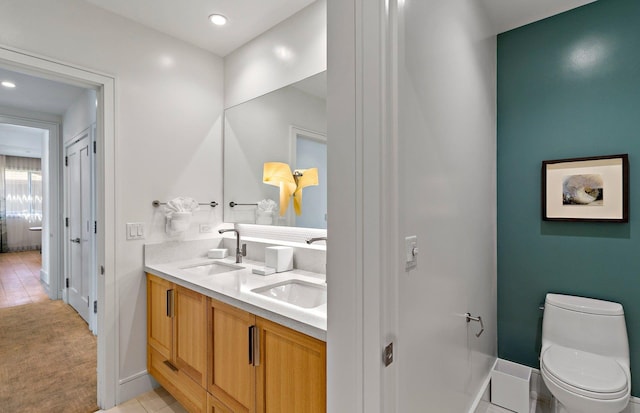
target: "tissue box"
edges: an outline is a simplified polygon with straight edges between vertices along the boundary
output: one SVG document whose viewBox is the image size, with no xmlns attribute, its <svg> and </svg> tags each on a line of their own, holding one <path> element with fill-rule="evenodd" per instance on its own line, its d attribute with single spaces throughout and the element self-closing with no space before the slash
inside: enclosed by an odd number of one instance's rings
<svg viewBox="0 0 640 413">
<path fill-rule="evenodd" d="M 274 268 L 276 272 L 280 272 L 289 271 L 293 269 L 293 247 L 277 246 L 271 247 L 265 247 L 265 266 L 267 267 Z"/>
<path fill-rule="evenodd" d="M 219 259 L 227 257 L 228 253 L 228 251 L 225 247 L 225 249 L 209 249 L 207 253 L 207 257 L 211 259 Z"/>
</svg>

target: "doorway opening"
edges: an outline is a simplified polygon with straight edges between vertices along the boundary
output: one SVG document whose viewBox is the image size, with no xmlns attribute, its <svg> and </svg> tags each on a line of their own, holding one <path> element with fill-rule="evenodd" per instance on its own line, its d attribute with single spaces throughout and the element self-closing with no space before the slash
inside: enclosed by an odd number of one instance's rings
<svg viewBox="0 0 640 413">
<path fill-rule="evenodd" d="M 95 218 L 91 229 L 94 235 L 93 247 L 89 247 L 93 259 L 87 265 L 96 274 L 94 286 L 95 299 L 88 298 L 89 307 L 95 306 L 95 328 L 98 336 L 97 345 L 97 398 L 98 406 L 105 409 L 114 406 L 116 401 L 117 376 L 117 335 L 116 322 L 117 316 L 115 276 L 115 231 L 114 172 L 115 168 L 114 151 L 114 113 L 115 81 L 113 77 L 82 68 L 33 55 L 28 52 L 12 50 L 0 46 L 0 67 L 15 72 L 95 90 L 95 99 L 96 119 L 94 129 L 95 155 L 93 180 L 94 185 L 91 209 Z M 54 257 L 64 256 L 65 238 L 69 233 L 62 213 L 64 206 L 59 185 L 55 192 L 59 197 L 58 202 L 50 204 L 52 209 L 57 206 L 57 213 L 52 214 L 51 226 L 45 234 L 45 224 L 41 231 L 50 242 L 50 253 L 56 244 L 59 249 Z M 66 296 L 66 277 L 62 277 L 66 266 L 61 259 L 55 265 L 59 276 L 50 276 L 50 295 L 57 298 Z M 63 146 L 58 138 L 58 145 L 50 155 L 51 167 L 58 173 L 56 183 L 62 182 Z M 24 119 L 26 117 L 14 114 L 15 117 Z M 86 228 L 86 222 L 81 222 L 82 226 Z M 51 253 L 49 259 L 55 259 Z M 51 127 L 58 132 L 59 128 Z"/>
<path fill-rule="evenodd" d="M 57 221 L 53 218 L 59 213 L 58 202 L 58 183 L 57 160 L 54 155 L 58 144 L 58 134 L 59 126 L 57 122 L 30 118 L 26 112 L 7 109 L 5 100 L 0 112 L 0 252 L 15 252 L 31 250 L 39 250 L 41 254 L 41 265 L 38 276 L 49 297 L 53 299 L 58 299 L 57 280 L 60 273 L 58 244 L 42 234 L 58 233 Z"/>
</svg>

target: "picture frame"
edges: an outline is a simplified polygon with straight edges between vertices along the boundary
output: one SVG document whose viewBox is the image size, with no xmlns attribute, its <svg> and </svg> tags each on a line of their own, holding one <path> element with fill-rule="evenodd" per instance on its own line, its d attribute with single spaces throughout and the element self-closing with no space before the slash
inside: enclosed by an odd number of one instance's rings
<svg viewBox="0 0 640 413">
<path fill-rule="evenodd" d="M 629 221 L 629 169 L 628 154 L 576 158 L 542 161 L 542 219 L 546 221 L 597 222 L 613 222 L 624 223 Z"/>
</svg>

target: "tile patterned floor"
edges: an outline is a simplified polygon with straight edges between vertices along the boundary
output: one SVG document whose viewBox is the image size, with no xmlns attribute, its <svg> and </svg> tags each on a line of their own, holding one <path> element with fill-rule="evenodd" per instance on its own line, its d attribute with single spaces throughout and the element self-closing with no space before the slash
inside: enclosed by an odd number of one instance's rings
<svg viewBox="0 0 640 413">
<path fill-rule="evenodd" d="M 476 410 L 476 413 L 512 413 L 512 411 L 508 410 L 496 405 L 491 404 L 486 401 L 481 401 L 480 404 Z M 550 413 L 551 410 L 548 404 L 544 402 L 536 400 L 530 400 L 530 413 Z"/>
<path fill-rule="evenodd" d="M 43 301 L 49 299 L 45 291 L 40 282 L 41 254 L 37 251 L 29 251 L 25 252 L 0 253 L 0 308 L 4 308 Z"/>
<path fill-rule="evenodd" d="M 141 395 L 136 398 L 119 405 L 108 410 L 101 410 L 96 413 L 188 413 L 166 390 L 161 387 Z"/>
</svg>

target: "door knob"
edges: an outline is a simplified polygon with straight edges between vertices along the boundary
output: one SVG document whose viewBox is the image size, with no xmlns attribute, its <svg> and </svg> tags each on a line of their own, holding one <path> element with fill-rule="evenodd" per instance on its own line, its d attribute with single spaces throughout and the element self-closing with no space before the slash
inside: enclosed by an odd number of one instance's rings
<svg viewBox="0 0 640 413">
<path fill-rule="evenodd" d="M 82 240 L 78 237 L 79 238 L 72 239 L 69 241 L 76 243 L 80 243 L 81 241 Z"/>
</svg>

